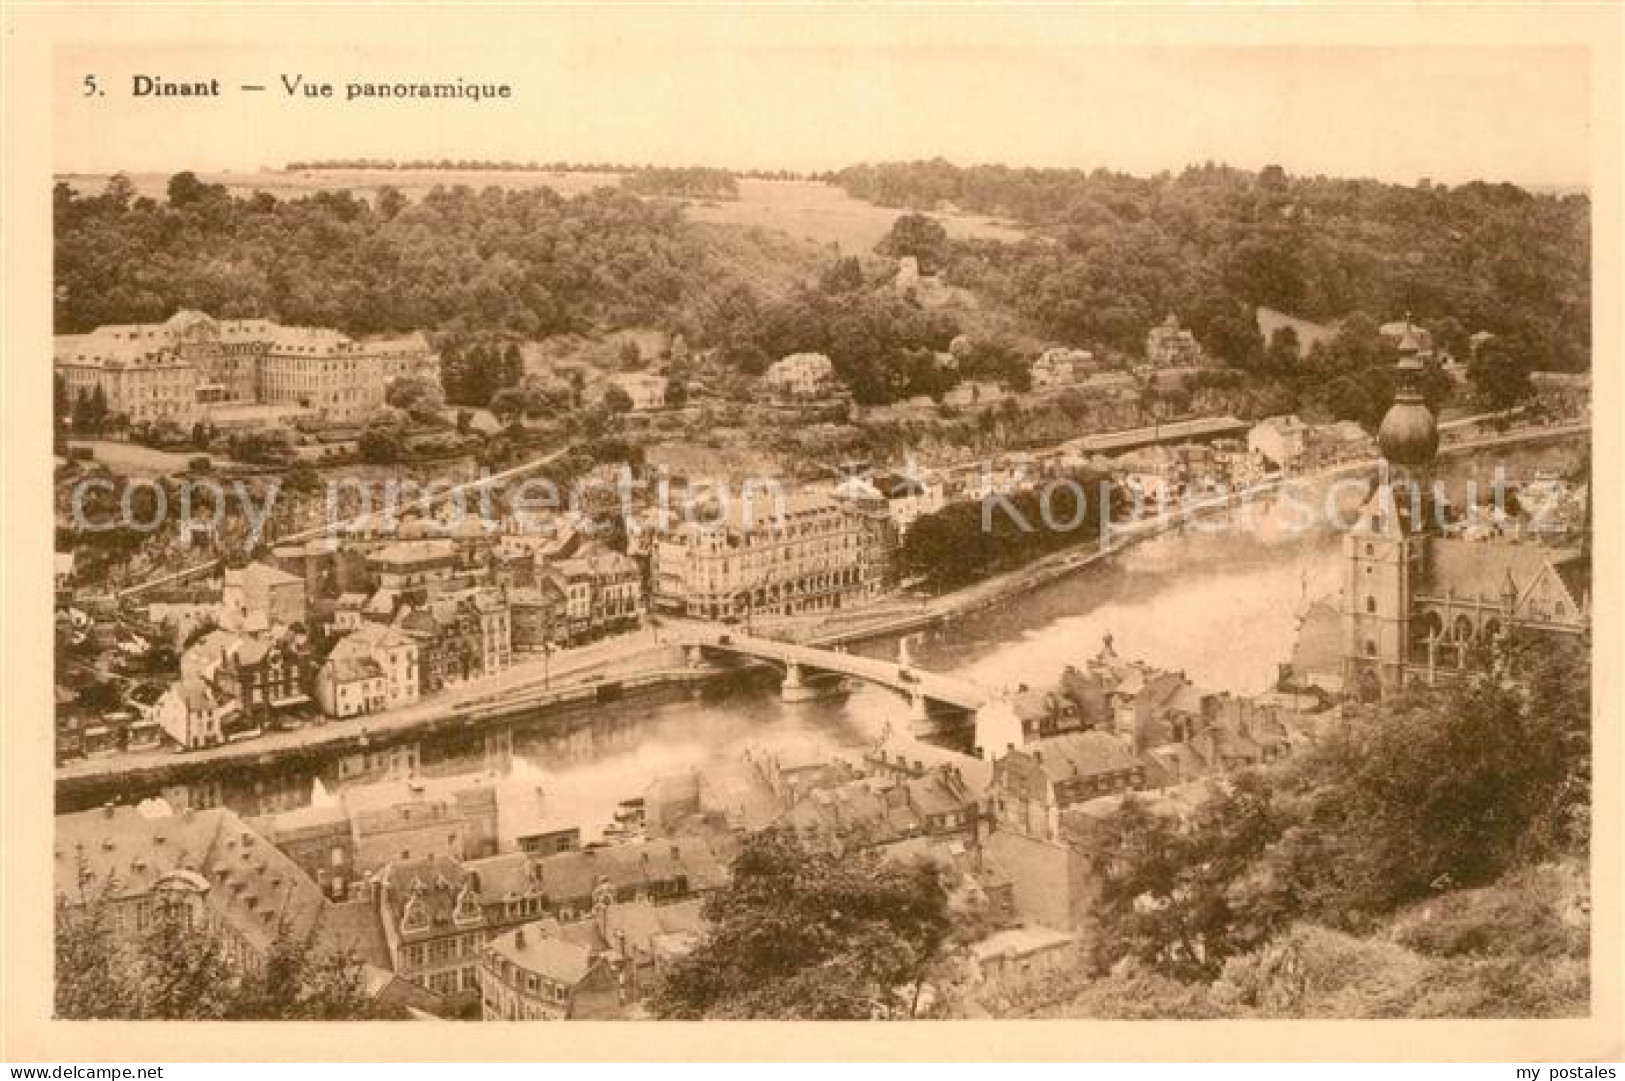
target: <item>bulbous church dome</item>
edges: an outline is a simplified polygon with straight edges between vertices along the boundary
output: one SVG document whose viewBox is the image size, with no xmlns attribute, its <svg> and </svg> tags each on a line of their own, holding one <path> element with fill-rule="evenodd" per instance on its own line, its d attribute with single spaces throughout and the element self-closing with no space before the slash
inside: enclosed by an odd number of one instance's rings
<svg viewBox="0 0 1625 1081">
<path fill-rule="evenodd" d="M 1439 435 L 1434 416 L 1424 401 L 1418 385 L 1423 366 L 1413 347 L 1405 351 L 1398 365 L 1399 383 L 1394 402 L 1382 420 L 1377 438 L 1383 457 L 1391 464 L 1420 468 L 1431 463 L 1438 449 Z"/>
</svg>

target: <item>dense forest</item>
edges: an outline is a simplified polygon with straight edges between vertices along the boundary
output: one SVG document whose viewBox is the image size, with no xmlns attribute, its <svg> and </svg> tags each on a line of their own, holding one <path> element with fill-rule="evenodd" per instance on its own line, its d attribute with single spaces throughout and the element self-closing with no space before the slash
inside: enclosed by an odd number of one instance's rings
<svg viewBox="0 0 1625 1081">
<path fill-rule="evenodd" d="M 1589 364 L 1590 298 L 1590 201 L 1585 194 L 1535 194 L 1509 184 L 1468 183 L 1453 188 L 1424 182 L 1410 187 L 1376 181 L 1293 177 L 1274 167 L 1255 173 L 1212 164 L 1144 179 L 1103 170 L 961 168 L 939 161 L 855 166 L 838 172 L 836 182 L 851 196 L 902 209 L 930 210 L 945 206 L 1013 220 L 1035 230 L 1028 242 L 943 241 L 921 259 L 939 263 L 953 281 L 1021 311 L 1054 337 L 1081 345 L 1103 343 L 1134 351 L 1150 324 L 1175 310 L 1206 344 L 1216 315 L 1261 304 L 1313 320 L 1334 321 L 1359 311 L 1381 323 L 1410 312 L 1462 357 L 1466 335 L 1482 330 L 1529 344 L 1536 368 L 1583 371 Z"/>
<path fill-rule="evenodd" d="M 919 258 L 920 267 L 970 291 L 983 317 L 923 306 L 850 253 L 810 270 L 752 230 L 722 237 L 675 206 L 637 193 L 713 198 L 738 189 L 732 174 L 716 169 L 634 170 L 622 184 L 566 197 L 549 190 L 437 186 L 415 201 L 386 185 L 371 201 L 343 191 L 238 197 L 187 172 L 172 177 L 164 200 L 139 196 L 123 175 L 92 196 L 58 183 L 55 202 L 57 332 L 82 332 L 101 324 L 160 321 L 182 308 L 334 327 L 354 335 L 425 329 L 448 356 L 448 399 L 478 406 L 516 382 L 515 341 L 649 325 L 683 337 L 740 377 L 757 375 L 776 358 L 798 351 L 826 352 L 862 406 L 942 393 L 964 378 L 997 378 L 1020 390 L 1029 356 L 1008 339 L 978 334 L 990 320 L 1131 362 L 1142 354 L 1147 329 L 1172 310 L 1229 369 L 1205 373 L 1207 396 L 1246 416 L 1296 408 L 1373 425 L 1390 394 L 1391 353 L 1376 327 L 1409 311 L 1454 356 L 1467 356 L 1469 334 L 1487 328 L 1497 342 L 1480 370 L 1502 404 L 1519 399 L 1528 367 L 1583 370 L 1589 361 L 1588 199 L 1531 194 L 1509 186 L 1405 187 L 1208 167 L 1143 180 L 1111 173 L 924 164 L 849 168 L 838 180 L 853 195 L 901 206 L 951 204 L 1019 219 L 1034 231 L 1021 243 L 951 239 L 942 223 L 916 211 L 902 213 L 875 253 Z M 1266 343 L 1252 315 L 1255 304 L 1337 323 L 1341 334 L 1305 349 L 1287 329 Z M 954 364 L 941 355 L 957 340 Z"/>
<path fill-rule="evenodd" d="M 261 192 L 244 199 L 183 172 L 172 178 L 165 202 L 136 196 L 127 179 L 115 176 L 101 195 L 79 196 L 63 183 L 55 191 L 56 331 L 82 332 L 107 323 L 161 321 L 185 306 L 223 316 L 272 316 L 289 323 L 335 327 L 352 334 L 425 329 L 438 332 L 503 331 L 527 337 L 665 321 L 707 283 L 703 250 L 677 210 L 608 187 L 565 198 L 545 188 L 518 190 L 437 187 L 415 202 L 386 187 L 372 203 L 340 190 L 281 200 Z"/>
<path fill-rule="evenodd" d="M 136 196 L 128 180 L 115 176 L 99 195 L 81 196 L 62 183 L 55 191 L 57 332 L 83 332 L 101 324 L 159 321 L 188 306 L 223 317 L 268 316 L 290 323 L 331 326 L 355 335 L 425 328 L 445 353 L 449 401 L 480 405 L 518 379 L 514 341 L 640 325 L 669 327 L 748 374 L 759 374 L 774 358 L 803 349 L 829 352 L 862 403 L 945 390 L 955 380 L 933 360 L 958 331 L 953 321 L 908 303 L 879 283 L 865 282 L 853 259 L 836 263 L 823 280 L 778 296 L 719 258 L 709 235 L 684 219 L 680 209 L 607 187 L 565 198 L 547 189 L 436 187 L 415 203 L 386 186 L 372 203 L 345 192 L 319 192 L 286 201 L 261 193 L 243 199 L 183 172 L 171 179 L 165 202 Z"/>
</svg>

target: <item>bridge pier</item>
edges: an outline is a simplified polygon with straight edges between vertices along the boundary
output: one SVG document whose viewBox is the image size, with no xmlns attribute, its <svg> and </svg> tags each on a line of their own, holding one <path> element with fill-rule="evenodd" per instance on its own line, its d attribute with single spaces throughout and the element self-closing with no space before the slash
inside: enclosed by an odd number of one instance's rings
<svg viewBox="0 0 1625 1081">
<path fill-rule="evenodd" d="M 921 724 L 928 722 L 930 718 L 927 699 L 922 692 L 916 691 L 910 694 L 910 722 Z"/>
<path fill-rule="evenodd" d="M 982 758 L 990 761 L 1005 754 L 1007 749 L 1024 745 L 1025 737 L 1019 718 L 1008 701 L 996 698 L 977 709 L 974 718 L 974 745 Z"/>
<path fill-rule="evenodd" d="M 781 688 L 781 699 L 786 702 L 797 702 L 808 701 L 819 697 L 819 691 L 814 687 L 808 685 L 803 675 L 802 668 L 798 662 L 788 661 Z"/>
</svg>

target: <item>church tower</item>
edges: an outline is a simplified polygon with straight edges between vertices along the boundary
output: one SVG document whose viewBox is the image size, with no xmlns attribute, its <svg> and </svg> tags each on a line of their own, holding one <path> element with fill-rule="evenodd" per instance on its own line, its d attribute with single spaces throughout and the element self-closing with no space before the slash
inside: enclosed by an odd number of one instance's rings
<svg viewBox="0 0 1625 1081">
<path fill-rule="evenodd" d="M 1344 541 L 1345 567 L 1343 592 L 1345 690 L 1365 700 L 1388 696 L 1402 689 L 1414 642 L 1412 591 L 1423 575 L 1429 539 L 1440 524 L 1431 471 L 1439 440 L 1435 419 L 1422 398 L 1420 383 L 1423 365 L 1416 337 L 1409 325 L 1401 341 L 1395 399 L 1379 429 L 1378 442 L 1382 455 L 1377 486 Z"/>
</svg>

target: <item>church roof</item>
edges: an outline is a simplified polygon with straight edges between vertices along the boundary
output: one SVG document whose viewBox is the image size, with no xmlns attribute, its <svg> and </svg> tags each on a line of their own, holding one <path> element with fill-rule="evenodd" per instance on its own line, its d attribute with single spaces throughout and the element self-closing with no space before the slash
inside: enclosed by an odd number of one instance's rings
<svg viewBox="0 0 1625 1081">
<path fill-rule="evenodd" d="M 1577 606 L 1583 606 L 1591 590 L 1591 566 L 1590 559 L 1580 552 L 1573 552 L 1559 559 L 1554 559 L 1552 565 L 1562 583 Z"/>
<path fill-rule="evenodd" d="M 1572 564 L 1581 558 L 1579 553 L 1572 550 L 1546 548 L 1538 545 L 1487 541 L 1472 541 L 1453 538 L 1435 538 L 1430 546 L 1422 591 L 1436 596 L 1451 592 L 1458 596 L 1497 598 L 1504 592 L 1509 578 L 1520 595 L 1543 573 L 1550 569 L 1562 579 L 1565 574 L 1558 567 Z M 1578 581 L 1580 576 L 1577 570 L 1571 569 L 1568 576 Z M 1576 606 L 1583 599 L 1573 595 Z M 1573 591 L 1566 578 L 1564 586 Z"/>
</svg>

